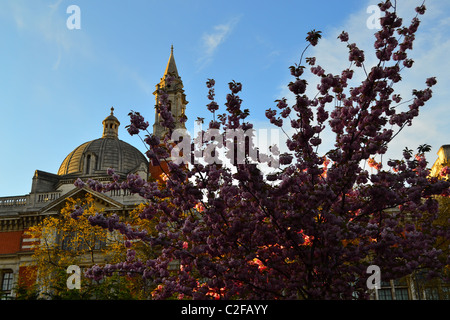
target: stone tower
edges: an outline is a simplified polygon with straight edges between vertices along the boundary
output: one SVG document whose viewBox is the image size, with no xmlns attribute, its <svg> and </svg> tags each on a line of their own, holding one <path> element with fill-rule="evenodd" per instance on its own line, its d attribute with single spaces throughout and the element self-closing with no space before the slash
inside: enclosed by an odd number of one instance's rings
<svg viewBox="0 0 450 320">
<path fill-rule="evenodd" d="M 159 95 L 159 90 L 162 89 L 166 91 L 169 97 L 170 104 L 169 108 L 175 120 L 175 129 L 181 128 L 186 130 L 184 121 L 180 121 L 186 117 L 185 114 L 186 106 L 188 102 L 185 95 L 181 78 L 178 73 L 173 52 L 173 45 L 171 48 L 171 53 L 163 76 L 160 81 L 156 86 L 156 89 L 154 93 L 155 97 L 156 105 L 158 105 Z M 155 105 L 155 122 L 153 126 L 153 134 L 159 137 L 163 137 L 166 129 L 160 125 L 160 115 Z"/>
<path fill-rule="evenodd" d="M 446 144 L 448 145 L 442 145 L 438 151 L 437 153 L 438 157 L 434 164 L 433 165 L 430 172 L 430 176 L 435 177 L 441 177 L 440 174 L 441 170 L 445 167 L 450 165 L 450 144 Z"/>
<path fill-rule="evenodd" d="M 170 56 L 163 76 L 160 81 L 156 86 L 156 89 L 154 93 L 156 102 L 155 109 L 155 121 L 153 125 L 153 134 L 162 140 L 167 131 L 160 123 L 160 115 L 157 108 L 160 95 L 159 91 L 163 90 L 168 94 L 169 108 L 175 121 L 175 129 L 186 129 L 185 122 L 181 120 L 186 118 L 185 111 L 188 103 L 183 87 L 183 83 L 179 75 L 175 61 L 173 51 L 173 47 L 172 45 Z M 165 175 L 168 171 L 168 167 L 167 162 L 163 161 L 160 163 L 150 161 L 148 170 L 150 179 L 154 179 L 159 182 L 163 182 L 165 178 Z"/>
</svg>

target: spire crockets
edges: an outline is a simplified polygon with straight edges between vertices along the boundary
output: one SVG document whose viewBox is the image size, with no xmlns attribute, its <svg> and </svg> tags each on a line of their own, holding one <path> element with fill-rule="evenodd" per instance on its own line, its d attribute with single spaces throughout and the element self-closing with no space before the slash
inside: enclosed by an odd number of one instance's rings
<svg viewBox="0 0 450 320">
<path fill-rule="evenodd" d="M 175 61 L 173 51 L 173 45 L 171 46 L 171 53 L 164 74 L 160 81 L 156 86 L 156 90 L 153 94 L 155 95 L 156 105 L 158 105 L 159 95 L 159 90 L 164 90 L 168 95 L 170 105 L 169 107 L 175 120 L 175 129 L 180 128 L 185 129 L 185 124 L 181 121 L 185 116 L 185 109 L 188 102 L 184 93 L 183 84 L 180 76 L 179 76 Z M 164 136 L 165 131 L 160 122 L 160 116 L 155 105 L 155 122 L 153 126 L 153 134 L 161 138 Z"/>
</svg>

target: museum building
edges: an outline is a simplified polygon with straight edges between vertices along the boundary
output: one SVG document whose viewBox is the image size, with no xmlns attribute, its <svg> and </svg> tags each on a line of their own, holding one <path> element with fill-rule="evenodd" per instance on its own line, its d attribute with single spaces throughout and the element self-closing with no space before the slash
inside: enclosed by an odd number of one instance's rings
<svg viewBox="0 0 450 320">
<path fill-rule="evenodd" d="M 105 212 L 124 214 L 133 210 L 143 199 L 136 194 L 132 194 L 124 190 L 114 190 L 104 193 L 96 192 L 86 187 L 82 188 L 75 187 L 74 183 L 79 177 L 83 180 L 92 179 L 105 183 L 112 180 L 106 171 L 112 167 L 121 180 L 125 180 L 128 174 L 137 174 L 146 180 L 152 178 L 160 181 L 162 172 L 160 166 L 153 166 L 139 150 L 125 141 L 119 139 L 119 130 L 120 122 L 114 114 L 114 108 L 111 108 L 110 114 L 102 121 L 103 127 L 103 133 L 101 137 L 81 144 L 66 156 L 62 162 L 56 174 L 42 171 L 36 170 L 32 179 L 31 192 L 25 195 L 0 197 L 0 297 L 15 297 L 14 288 L 25 272 L 32 259 L 34 245 L 38 243 L 39 239 L 33 239 L 26 234 L 26 230 L 42 221 L 45 217 L 58 214 L 69 198 L 82 198 L 88 193 L 92 194 L 95 202 L 101 205 Z M 182 82 L 177 69 L 172 48 L 168 63 L 163 76 L 157 85 L 154 93 L 157 104 L 159 88 L 164 88 L 168 95 L 172 114 L 176 121 L 185 116 L 185 110 L 187 103 Z M 159 122 L 159 115 L 155 107 L 155 123 L 152 131 L 160 137 L 164 134 L 164 129 Z M 185 128 L 184 122 L 178 121 L 178 128 Z M 172 80 L 168 86 L 168 76 Z"/>
</svg>

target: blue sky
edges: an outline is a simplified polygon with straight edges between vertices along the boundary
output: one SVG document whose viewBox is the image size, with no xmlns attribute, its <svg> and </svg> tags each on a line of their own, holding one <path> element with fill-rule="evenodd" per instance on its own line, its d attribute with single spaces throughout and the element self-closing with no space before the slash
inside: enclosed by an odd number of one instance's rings
<svg viewBox="0 0 450 320">
<path fill-rule="evenodd" d="M 370 68 L 374 30 L 368 29 L 366 22 L 370 15 L 366 9 L 377 1 L 311 1 L 289 0 L 272 1 L 238 0 L 219 1 L 187 0 L 158 1 L 138 0 L 123 1 L 113 0 L 82 1 L 72 0 L 1 0 L 0 5 L 0 26 L 2 33 L 0 44 L 0 196 L 20 195 L 29 193 L 34 170 L 56 173 L 65 156 L 82 143 L 101 137 L 103 120 L 113 105 L 121 124 L 119 138 L 145 151 L 138 137 L 130 137 L 125 130 L 130 110 L 140 111 L 151 124 L 154 119 L 154 90 L 164 71 L 173 44 L 177 67 L 184 83 L 187 99 L 188 130 L 199 115 L 208 118 L 205 80 L 215 78 L 217 99 L 222 108 L 229 81 L 235 80 L 243 83 L 243 107 L 249 109 L 256 126 L 269 127 L 263 111 L 275 105 L 273 100 L 290 96 L 286 86 L 291 80 L 288 67 L 298 61 L 305 44 L 305 34 L 312 29 L 322 30 L 323 38 L 319 45 L 308 52 L 307 56 L 314 56 L 327 72 L 335 73 L 348 66 L 346 47 L 335 38 L 344 29 L 350 33 L 350 41 L 355 42 L 365 50 Z M 448 107 L 449 96 L 450 4 L 445 1 L 427 1 L 427 12 L 418 33 L 414 49 L 415 67 L 404 76 L 404 84 L 397 89 L 408 97 L 412 88 L 423 88 L 426 77 L 437 76 L 434 98 L 426 105 L 417 121 L 398 136 L 388 154 L 396 157 L 405 146 L 414 148 L 423 143 L 432 144 L 431 163 L 440 145 L 450 143 Z M 69 30 L 65 24 L 70 15 L 66 11 L 71 4 L 80 7 L 81 29 Z M 399 0 L 399 12 L 409 21 L 419 0 Z"/>
</svg>

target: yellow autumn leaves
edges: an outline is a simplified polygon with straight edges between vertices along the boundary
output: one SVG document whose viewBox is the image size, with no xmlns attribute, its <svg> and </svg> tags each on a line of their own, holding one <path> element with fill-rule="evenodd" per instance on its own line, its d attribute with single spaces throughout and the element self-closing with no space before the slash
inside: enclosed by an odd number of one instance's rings
<svg viewBox="0 0 450 320">
<path fill-rule="evenodd" d="M 136 258 L 147 259 L 152 255 L 153 248 L 149 248 L 147 244 L 137 241 L 131 241 L 126 248 L 124 245 L 125 237 L 117 232 L 110 232 L 98 226 L 92 226 L 88 219 L 98 213 L 109 215 L 108 210 L 90 194 L 86 193 L 82 198 L 73 199 L 68 198 L 59 213 L 48 216 L 38 224 L 29 228 L 26 232 L 27 237 L 36 239 L 32 259 L 27 264 L 28 270 L 35 270 L 28 275 L 34 278 L 33 281 L 41 294 L 61 297 L 61 292 L 69 293 L 64 284 L 68 276 L 66 271 L 68 266 L 73 265 L 80 266 L 83 271 L 96 264 L 101 266 L 109 263 L 113 264 L 124 260 L 127 250 L 131 248 L 136 251 Z M 145 288 L 137 281 L 115 277 L 114 290 L 109 287 L 105 289 L 106 293 L 103 297 L 108 296 L 110 292 L 126 292 L 126 299 L 142 297 Z M 130 212 L 122 214 L 120 218 L 132 226 L 141 230 L 146 229 L 150 234 L 154 229 L 155 221 L 140 218 L 139 214 L 145 206 L 141 204 Z M 89 280 L 82 276 L 82 289 L 77 293 L 79 298 L 81 292 L 88 290 L 99 290 L 100 285 Z M 80 207 L 84 208 L 83 213 L 74 218 L 70 215 L 75 209 Z M 107 279 L 101 284 L 105 287 L 105 283 L 112 279 Z M 120 283 L 120 288 L 117 288 L 117 283 Z"/>
</svg>

